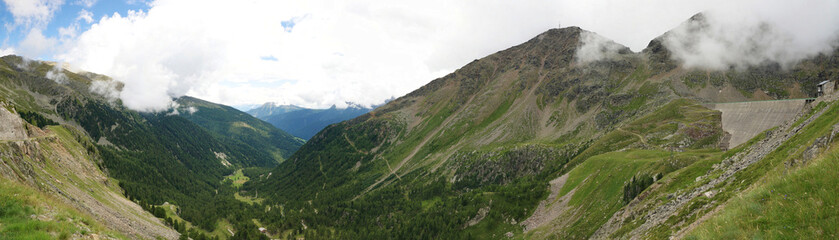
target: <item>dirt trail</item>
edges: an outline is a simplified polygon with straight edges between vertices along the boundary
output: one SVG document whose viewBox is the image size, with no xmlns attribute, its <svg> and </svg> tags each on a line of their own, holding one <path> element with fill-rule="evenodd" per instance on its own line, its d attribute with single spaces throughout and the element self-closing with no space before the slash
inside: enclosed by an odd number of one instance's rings
<svg viewBox="0 0 839 240">
<path fill-rule="evenodd" d="M 355 146 L 354 142 L 350 140 L 346 134 L 345 132 L 343 135 L 344 138 L 356 152 L 362 153 L 366 153 L 366 152 L 359 149 Z"/>
<path fill-rule="evenodd" d="M 556 179 L 555 179 L 550 182 L 550 189 L 551 193 L 548 198 L 539 203 L 537 208 L 531 216 L 520 224 L 524 227 L 524 231 L 527 232 L 550 223 L 555 219 L 567 211 L 567 205 L 575 190 L 573 190 L 561 197 L 559 197 L 560 191 L 566 182 L 570 174 L 566 174 Z"/>
<path fill-rule="evenodd" d="M 617 128 L 618 131 L 620 131 L 634 135 L 639 138 L 639 139 L 643 144 L 647 146 L 652 146 L 648 144 L 643 136 L 637 133 L 625 130 L 621 128 Z"/>
<path fill-rule="evenodd" d="M 430 133 L 426 135 L 422 141 L 417 145 L 414 148 L 408 156 L 403 159 L 387 174 L 378 179 L 376 182 L 366 188 L 364 191 L 354 198 L 355 199 L 365 194 L 383 182 L 392 175 L 396 175 L 400 180 L 401 178 L 397 173 L 403 166 L 407 162 L 415 156 L 421 149 L 429 141 L 441 131 L 449 125 L 455 119 L 471 104 L 474 99 L 476 94 L 470 97 L 465 104 L 461 107 L 454 113 L 450 115 L 439 125 Z M 387 162 L 388 162 L 386 159 L 382 159 Z M 390 168 L 389 162 L 388 164 Z"/>
</svg>

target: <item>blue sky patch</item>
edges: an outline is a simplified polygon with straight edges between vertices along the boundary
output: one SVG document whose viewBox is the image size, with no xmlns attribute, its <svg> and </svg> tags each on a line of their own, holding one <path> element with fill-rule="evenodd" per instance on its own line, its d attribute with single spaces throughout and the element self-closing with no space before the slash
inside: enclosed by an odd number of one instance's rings
<svg viewBox="0 0 839 240">
<path fill-rule="evenodd" d="M 278 61 L 278 59 L 272 55 L 267 55 L 269 56 L 261 56 L 260 59 L 264 61 L 276 61 L 274 62 Z"/>
</svg>

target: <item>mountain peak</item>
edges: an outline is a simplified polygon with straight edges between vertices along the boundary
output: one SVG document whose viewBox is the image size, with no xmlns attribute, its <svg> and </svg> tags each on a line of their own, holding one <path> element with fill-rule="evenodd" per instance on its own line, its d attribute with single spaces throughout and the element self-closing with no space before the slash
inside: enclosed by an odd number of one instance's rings
<svg viewBox="0 0 839 240">
<path fill-rule="evenodd" d="M 247 111 L 247 113 L 253 115 L 254 117 L 261 118 L 280 113 L 284 113 L 296 111 L 300 110 L 305 108 L 297 106 L 284 104 L 282 105 L 275 102 L 267 102 L 261 106 Z"/>
</svg>

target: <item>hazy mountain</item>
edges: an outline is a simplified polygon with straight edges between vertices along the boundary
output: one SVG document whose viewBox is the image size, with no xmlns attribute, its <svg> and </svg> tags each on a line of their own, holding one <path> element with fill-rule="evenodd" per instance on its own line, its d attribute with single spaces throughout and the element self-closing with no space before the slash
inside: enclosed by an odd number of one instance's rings
<svg viewBox="0 0 839 240">
<path fill-rule="evenodd" d="M 373 109 L 359 105 L 350 103 L 346 108 L 338 108 L 334 105 L 327 109 L 311 109 L 290 105 L 276 105 L 272 103 L 267 103 L 262 106 L 248 111 L 248 113 L 270 123 L 278 128 L 283 130 L 293 135 L 304 139 L 308 139 L 317 134 L 320 130 L 329 125 L 351 119 L 371 111 Z"/>
<path fill-rule="evenodd" d="M 267 117 L 277 114 L 281 114 L 295 111 L 305 109 L 305 108 L 300 107 L 292 105 L 278 105 L 274 103 L 269 102 L 257 107 L 251 109 L 246 111 L 248 113 L 255 117 L 259 118 L 264 120 Z"/>
</svg>

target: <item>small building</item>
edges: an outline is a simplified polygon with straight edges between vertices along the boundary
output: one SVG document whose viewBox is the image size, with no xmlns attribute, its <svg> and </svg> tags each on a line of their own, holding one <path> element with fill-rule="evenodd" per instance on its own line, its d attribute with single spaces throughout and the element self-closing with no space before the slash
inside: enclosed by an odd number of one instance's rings
<svg viewBox="0 0 839 240">
<path fill-rule="evenodd" d="M 267 233 L 267 229 L 263 227 L 259 227 L 258 230 L 262 233 Z"/>
<path fill-rule="evenodd" d="M 835 81 L 827 80 L 821 82 L 817 84 L 817 97 L 820 97 L 824 95 L 830 94 L 836 91 L 837 86 L 836 85 Z"/>
</svg>

